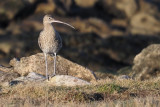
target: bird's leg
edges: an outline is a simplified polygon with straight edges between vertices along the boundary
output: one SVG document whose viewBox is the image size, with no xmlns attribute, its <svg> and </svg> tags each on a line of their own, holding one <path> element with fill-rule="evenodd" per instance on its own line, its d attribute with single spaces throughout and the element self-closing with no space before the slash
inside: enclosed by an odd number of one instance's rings
<svg viewBox="0 0 160 107">
<path fill-rule="evenodd" d="M 45 53 L 44 52 L 45 60 L 46 72 L 46 79 L 50 80 L 49 79 L 48 73 L 48 69 L 47 58 L 47 54 Z"/>
<path fill-rule="evenodd" d="M 54 72 L 53 76 L 57 75 L 56 74 L 56 53 L 54 53 Z"/>
</svg>

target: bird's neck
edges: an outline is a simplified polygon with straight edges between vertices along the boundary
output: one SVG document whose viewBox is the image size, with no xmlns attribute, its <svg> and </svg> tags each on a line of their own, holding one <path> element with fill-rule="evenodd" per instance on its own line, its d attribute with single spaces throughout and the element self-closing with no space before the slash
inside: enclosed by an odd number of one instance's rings
<svg viewBox="0 0 160 107">
<path fill-rule="evenodd" d="M 44 30 L 51 31 L 49 30 L 54 30 L 54 27 L 49 23 L 45 23 L 43 24 L 44 26 Z"/>
</svg>

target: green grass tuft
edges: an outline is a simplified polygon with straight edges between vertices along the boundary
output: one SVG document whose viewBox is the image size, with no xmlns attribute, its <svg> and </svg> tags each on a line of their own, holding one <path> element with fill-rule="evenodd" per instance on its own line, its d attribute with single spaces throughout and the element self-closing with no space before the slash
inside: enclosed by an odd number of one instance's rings
<svg viewBox="0 0 160 107">
<path fill-rule="evenodd" d="M 107 94 L 119 93 L 122 89 L 123 88 L 119 86 L 114 84 L 107 84 L 100 86 L 97 88 L 97 92 L 102 93 L 109 93 Z"/>
</svg>

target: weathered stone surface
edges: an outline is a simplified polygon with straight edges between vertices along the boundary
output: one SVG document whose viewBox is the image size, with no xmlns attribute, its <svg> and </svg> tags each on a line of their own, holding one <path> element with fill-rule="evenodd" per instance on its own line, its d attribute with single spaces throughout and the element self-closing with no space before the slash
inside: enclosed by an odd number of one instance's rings
<svg viewBox="0 0 160 107">
<path fill-rule="evenodd" d="M 137 10 L 138 7 L 137 6 L 136 0 L 102 0 L 102 2 L 104 6 L 102 7 L 106 8 L 106 11 L 112 11 L 112 14 L 115 14 L 117 16 L 121 16 L 122 14 L 122 17 L 128 17 L 128 18 L 134 15 L 134 14 Z"/>
<path fill-rule="evenodd" d="M 134 59 L 134 66 L 132 68 L 134 72 L 134 76 L 133 76 L 135 79 L 142 80 L 154 78 L 160 76 L 160 45 L 158 44 L 153 44 L 142 50 L 142 52 L 137 55 Z"/>
<path fill-rule="evenodd" d="M 19 84 L 20 83 L 28 83 L 33 82 L 37 83 L 42 82 L 47 79 L 44 77 L 46 76 L 43 76 L 34 72 L 30 72 L 27 76 L 23 76 L 19 77 L 18 78 L 14 76 L 15 75 L 18 73 L 12 73 L 13 74 L 14 78 L 9 75 L 11 79 L 7 79 L 9 78 L 7 77 L 8 75 L 6 77 L 4 73 L 3 76 L 5 77 L 1 78 L 4 80 L 2 81 L 0 81 L 0 85 L 4 87 L 7 87 Z M 11 72 L 4 72 L 6 73 L 10 73 Z"/>
<path fill-rule="evenodd" d="M 47 79 L 47 83 L 50 84 L 57 86 L 77 86 L 90 85 L 90 83 L 81 79 L 80 79 L 76 77 L 65 75 L 57 75 L 53 77 L 48 81 Z"/>
<path fill-rule="evenodd" d="M 5 67 L 1 65 L 0 66 L 0 71 L 7 72 L 12 72 L 13 71 L 13 67 Z"/>
<path fill-rule="evenodd" d="M 7 0 L 4 2 L 5 1 L 0 1 L 0 17 L 1 15 L 0 21 L 4 21 L 8 19 L 12 19 L 17 12 L 24 7 L 24 4 L 22 0 Z"/>
<path fill-rule="evenodd" d="M 93 7 L 98 0 L 75 0 L 75 2 L 78 6 L 82 7 L 87 8 Z"/>
<path fill-rule="evenodd" d="M 30 72 L 27 76 L 23 76 L 16 78 L 12 81 L 11 82 L 17 81 L 21 82 L 19 81 L 24 82 L 25 82 L 38 81 L 36 82 L 40 81 L 44 81 L 46 79 L 45 76 L 38 74 L 34 72 Z"/>
<path fill-rule="evenodd" d="M 104 23 L 106 22 L 102 20 L 97 18 L 90 18 L 88 19 L 83 20 L 81 19 L 76 19 L 76 20 L 72 22 L 72 24 L 77 30 L 78 28 L 81 33 L 88 33 L 93 32 L 100 36 L 100 37 L 104 38 L 108 37 L 109 34 L 111 34 L 111 30 L 109 26 L 108 27 L 107 23 Z"/>
<path fill-rule="evenodd" d="M 32 82 L 39 83 L 47 82 L 47 84 L 57 86 L 77 86 L 90 85 L 90 83 L 84 80 L 80 79 L 79 78 L 67 75 L 57 75 L 49 79 L 49 80 L 50 81 L 46 80 L 45 76 L 38 74 L 34 72 L 30 72 L 27 76 L 23 76 L 16 78 L 15 78 L 10 81 L 9 80 L 1 82 L 0 83 L 1 86 L 6 87 L 16 85 L 20 83 L 24 84 L 28 84 Z"/>
<path fill-rule="evenodd" d="M 31 80 L 44 80 L 45 78 L 45 76 L 38 74 L 34 72 L 30 72 L 26 77 L 30 79 Z"/>
<path fill-rule="evenodd" d="M 0 50 L 2 51 L 6 54 L 10 52 L 12 46 L 10 46 L 12 45 L 6 42 L 1 42 L 0 45 Z M 5 48 L 4 49 L 4 47 L 5 47 Z"/>
<path fill-rule="evenodd" d="M 155 35 L 160 33 L 160 21 L 155 17 L 152 15 L 147 13 L 141 12 L 139 13 L 138 13 L 131 18 L 131 24 L 130 22 L 131 26 L 131 33 L 134 34 L 150 35 Z"/>
<path fill-rule="evenodd" d="M 56 7 L 53 1 L 54 0 L 45 0 L 48 2 L 46 3 L 40 3 L 36 8 L 35 13 L 53 13 Z"/>
<path fill-rule="evenodd" d="M 143 0 L 145 1 L 141 0 L 143 1 L 138 1 L 139 7 L 140 10 L 138 11 L 150 14 L 152 16 L 156 16 L 160 13 L 159 12 L 158 6 L 159 8 L 158 4 L 159 5 L 157 2 L 156 4 L 154 0 L 150 0 L 150 2 L 147 1 L 149 0 Z"/>
<path fill-rule="evenodd" d="M 38 53 L 38 54 L 27 57 L 24 57 L 19 60 L 21 61 L 16 60 L 15 58 L 10 61 L 10 65 L 13 66 L 13 71 L 18 73 L 23 76 L 26 75 L 31 72 L 35 72 L 41 74 L 41 75 L 45 75 L 45 64 L 44 55 L 42 53 Z M 65 75 L 69 75 L 84 79 L 85 80 L 89 81 L 93 80 L 96 80 L 95 74 L 90 70 L 81 66 L 66 59 L 60 56 L 57 56 L 56 69 L 56 74 Z M 49 54 L 48 56 L 48 70 L 50 75 L 54 74 L 53 73 L 53 56 L 52 58 Z"/>
<path fill-rule="evenodd" d="M 6 72 L 0 71 L 0 83 L 4 82 L 8 82 L 11 81 L 16 78 L 20 76 L 18 73 L 12 72 Z"/>
</svg>

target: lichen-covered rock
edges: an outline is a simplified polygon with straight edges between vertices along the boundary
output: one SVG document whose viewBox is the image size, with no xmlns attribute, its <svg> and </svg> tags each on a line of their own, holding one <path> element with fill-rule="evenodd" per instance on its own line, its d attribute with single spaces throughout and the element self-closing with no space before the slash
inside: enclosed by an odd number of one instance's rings
<svg viewBox="0 0 160 107">
<path fill-rule="evenodd" d="M 133 76 L 135 79 L 142 80 L 154 78 L 160 76 L 160 45 L 158 44 L 153 44 L 142 50 L 142 52 L 137 55 L 136 56 L 134 59 L 134 64 L 132 68 L 134 72 L 134 75 Z"/>
<path fill-rule="evenodd" d="M 65 75 L 57 75 L 53 77 L 48 81 L 46 82 L 49 84 L 51 84 L 57 86 L 77 86 L 90 85 L 90 83 L 81 79 L 80 79 L 76 77 Z"/>
<path fill-rule="evenodd" d="M 1 71 L 6 72 L 12 72 L 13 71 L 13 67 L 7 67 L 0 65 L 0 71 L 3 72 Z"/>
<path fill-rule="evenodd" d="M 31 72 L 35 72 L 41 74 L 41 75 L 45 75 L 45 64 L 44 55 L 42 53 L 38 53 L 38 54 L 27 57 L 22 57 L 19 62 L 16 58 L 15 60 L 15 58 L 10 61 L 10 65 L 13 66 L 13 71 L 18 73 L 23 76 L 24 76 Z M 95 80 L 96 80 L 95 73 L 90 70 L 81 66 L 66 59 L 60 56 L 57 56 L 56 69 L 56 74 L 65 75 L 69 75 L 83 79 L 88 81 Z M 53 73 L 54 63 L 53 63 L 54 58 L 49 55 L 48 54 L 47 60 L 48 58 L 48 70 L 50 75 L 54 74 Z"/>
</svg>

